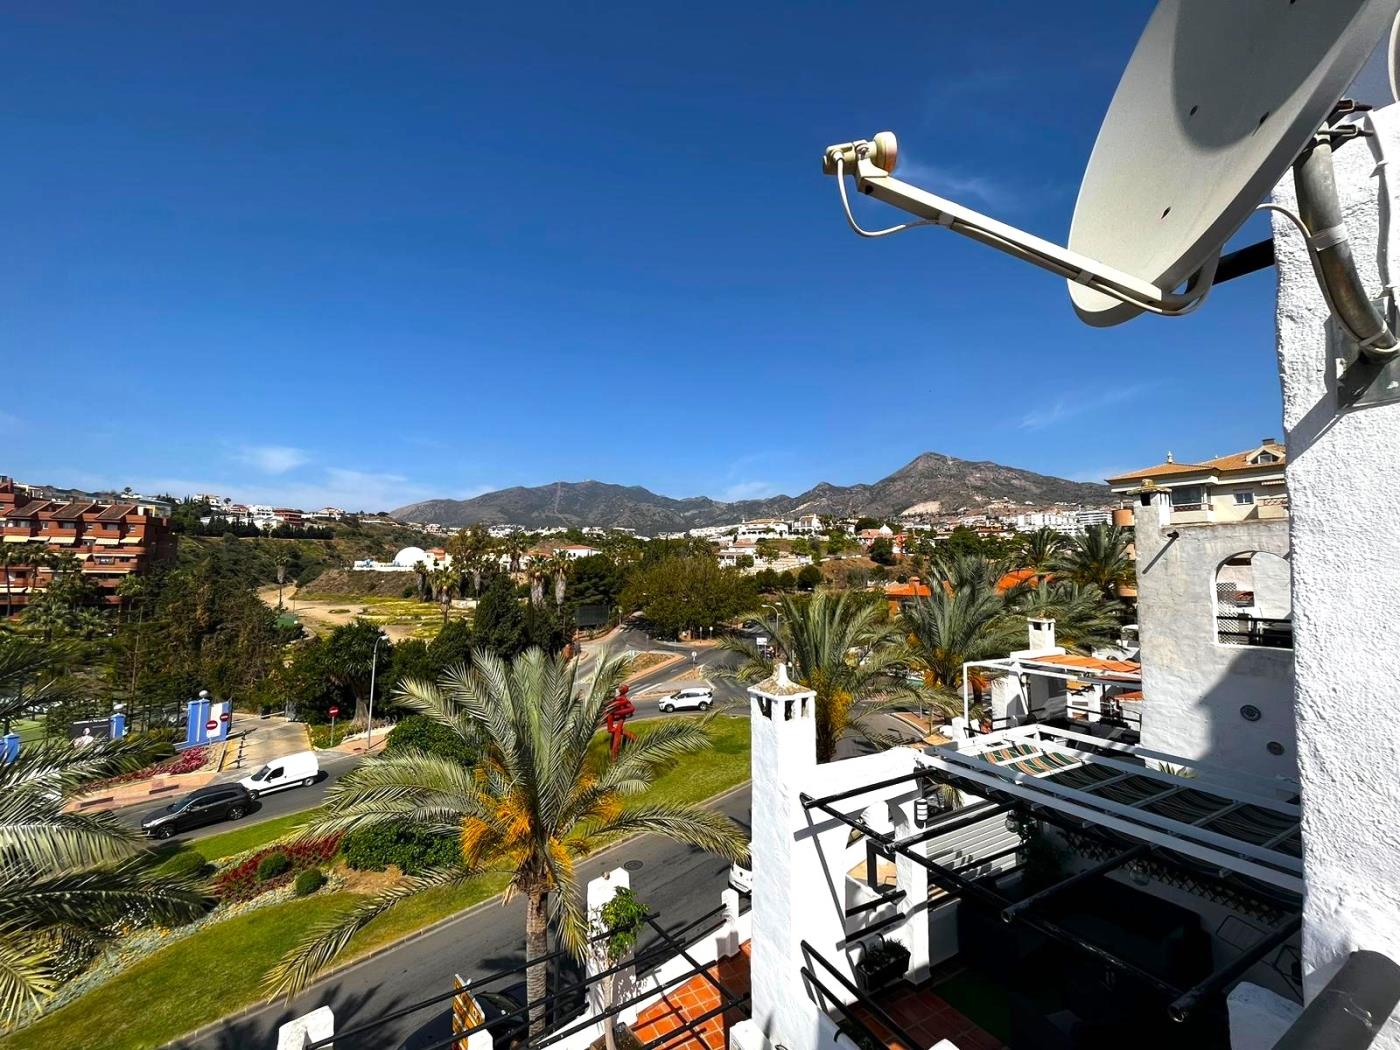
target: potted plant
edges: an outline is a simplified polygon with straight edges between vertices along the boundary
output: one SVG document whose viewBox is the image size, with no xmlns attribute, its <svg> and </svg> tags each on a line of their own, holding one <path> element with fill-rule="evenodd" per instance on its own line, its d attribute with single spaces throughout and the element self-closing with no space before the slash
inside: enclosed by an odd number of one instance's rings
<svg viewBox="0 0 1400 1050">
<path fill-rule="evenodd" d="M 879 990 L 903 977 L 909 967 L 910 951 L 902 943 L 882 937 L 865 947 L 860 959 L 854 967 L 865 991 Z"/>
</svg>

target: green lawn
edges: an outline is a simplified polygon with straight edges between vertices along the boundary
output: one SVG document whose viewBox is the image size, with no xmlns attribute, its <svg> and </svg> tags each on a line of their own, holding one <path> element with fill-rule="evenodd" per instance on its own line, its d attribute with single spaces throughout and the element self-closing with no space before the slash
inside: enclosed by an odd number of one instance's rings
<svg viewBox="0 0 1400 1050">
<path fill-rule="evenodd" d="M 262 997 L 262 975 L 313 925 L 360 898 L 345 892 L 280 903 L 212 926 L 150 956 L 115 979 L 0 1043 L 0 1050 L 149 1050 Z M 698 802 L 743 783 L 749 775 L 749 720 L 722 716 L 711 720 L 714 749 L 681 759 L 658 779 L 649 801 Z M 463 887 L 436 889 L 408 899 L 374 921 L 354 938 L 341 958 L 343 962 L 495 896 L 505 887 L 506 877 L 492 874 Z M 208 859 L 218 859 L 275 840 L 314 814 L 309 810 L 242 828 L 192 844 Z M 218 989 L 218 996 L 180 993 L 181 989 Z M 643 720 L 632 725 L 639 734 L 661 720 Z M 601 758 L 607 741 L 596 742 L 594 754 Z"/>
<path fill-rule="evenodd" d="M 7 1050 L 150 1050 L 261 996 L 260 982 L 270 962 L 292 946 L 308 924 L 329 917 L 356 898 L 348 894 L 332 894 L 271 906 L 219 924 L 153 954 L 122 975 L 0 1043 Z"/>
</svg>

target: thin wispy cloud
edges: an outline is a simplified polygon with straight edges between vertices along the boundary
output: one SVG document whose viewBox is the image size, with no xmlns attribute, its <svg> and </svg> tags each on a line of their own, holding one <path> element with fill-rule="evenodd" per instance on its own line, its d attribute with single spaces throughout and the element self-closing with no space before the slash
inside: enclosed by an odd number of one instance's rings
<svg viewBox="0 0 1400 1050">
<path fill-rule="evenodd" d="M 1155 384 L 1136 384 L 1095 391 L 1071 392 L 1038 406 L 1021 418 L 1017 425 L 1021 430 L 1042 430 L 1117 405 L 1125 403 L 1152 390 Z"/>
<path fill-rule="evenodd" d="M 966 204 L 980 204 L 988 208 L 1003 209 L 1014 207 L 1024 195 L 1008 181 L 994 177 L 960 171 L 945 166 L 909 160 L 901 155 L 896 172 L 897 177 L 937 195 Z"/>
<path fill-rule="evenodd" d="M 730 486 L 723 491 L 720 498 L 728 502 L 762 498 L 777 494 L 778 488 L 771 482 L 759 480 L 750 480 L 736 483 Z"/>
<path fill-rule="evenodd" d="M 239 449 L 234 456 L 237 461 L 249 465 L 267 474 L 283 474 L 310 462 L 310 456 L 304 450 L 287 446 L 268 445 L 264 446 L 248 445 Z"/>
</svg>

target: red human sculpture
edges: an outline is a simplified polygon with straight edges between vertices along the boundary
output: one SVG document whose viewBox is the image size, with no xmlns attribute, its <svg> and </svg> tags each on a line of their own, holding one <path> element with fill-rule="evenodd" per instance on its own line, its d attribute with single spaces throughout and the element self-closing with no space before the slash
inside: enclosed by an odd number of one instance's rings
<svg viewBox="0 0 1400 1050">
<path fill-rule="evenodd" d="M 628 697 L 628 686 L 624 684 L 619 687 L 618 694 L 607 706 L 605 716 L 605 728 L 611 738 L 611 758 L 616 760 L 625 740 L 635 740 L 635 736 L 625 729 L 625 722 L 637 710 Z"/>
</svg>

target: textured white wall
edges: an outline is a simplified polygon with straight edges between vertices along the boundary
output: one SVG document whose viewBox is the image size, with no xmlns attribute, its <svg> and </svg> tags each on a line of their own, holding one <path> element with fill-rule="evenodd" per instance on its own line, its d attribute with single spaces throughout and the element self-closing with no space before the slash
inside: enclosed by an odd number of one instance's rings
<svg viewBox="0 0 1400 1050">
<path fill-rule="evenodd" d="M 1296 777 L 1296 749 L 1293 713 L 1293 654 L 1287 650 L 1222 645 L 1217 639 L 1215 578 L 1222 561 L 1241 552 L 1265 551 L 1287 558 L 1289 547 L 1287 520 L 1175 525 L 1170 522 L 1166 493 L 1157 493 L 1151 506 L 1138 508 L 1135 518 L 1142 673 L 1144 690 L 1142 742 L 1145 747 L 1262 776 Z M 1247 722 L 1239 712 L 1245 704 L 1259 708 L 1261 719 Z M 1275 756 L 1267 749 L 1270 742 L 1281 744 L 1284 753 Z"/>
<path fill-rule="evenodd" d="M 752 858 L 753 867 L 751 976 L 752 1020 L 763 1039 L 791 1050 L 835 1050 L 835 1027 L 817 1006 L 800 973 L 805 961 L 801 943 L 804 939 L 850 979 L 859 948 L 847 942 L 845 911 L 848 827 L 817 810 L 805 811 L 798 797 L 804 792 L 814 797 L 840 792 L 914 771 L 918 753 L 905 747 L 818 766 L 815 760 L 815 725 L 810 702 L 806 713 L 784 720 L 781 703 L 774 703 L 770 718 L 756 699 L 751 701 L 751 754 L 753 789 Z M 840 803 L 841 811 L 856 815 L 871 807 L 885 810 L 882 827 L 905 827 L 916 791 L 911 784 L 853 797 Z M 911 947 L 911 965 L 927 964 L 927 931 L 907 925 L 889 932 Z M 911 893 L 899 910 L 917 913 L 911 922 L 926 923 L 927 881 L 921 896 Z M 826 987 L 839 994 L 840 984 L 817 964 L 814 968 Z"/>
<path fill-rule="evenodd" d="M 1296 714 L 1304 811 L 1306 899 L 1304 938 L 1305 987 L 1310 996 L 1318 991 L 1352 949 L 1369 947 L 1400 961 L 1400 431 L 1400 403 L 1339 411 L 1327 358 L 1327 313 L 1297 232 L 1276 217 L 1274 231 L 1278 262 L 1277 329 L 1287 437 L 1295 619 Z M 1337 181 L 1354 254 L 1368 289 L 1378 290 L 1379 218 L 1376 144 L 1362 140 L 1342 145 L 1336 156 Z M 1383 153 L 1400 160 L 1400 107 L 1389 106 L 1372 114 Z M 1393 1016 L 1375 1047 L 1400 1048 L 1400 1022 Z M 1279 204 L 1295 206 L 1293 181 L 1287 177 L 1274 191 Z M 1388 175 L 1392 187 L 1400 185 L 1400 169 Z"/>
</svg>

